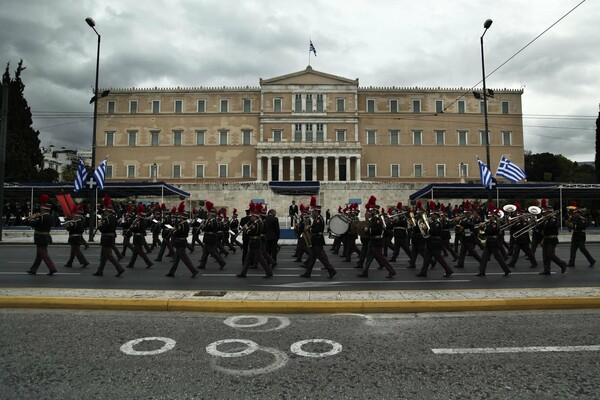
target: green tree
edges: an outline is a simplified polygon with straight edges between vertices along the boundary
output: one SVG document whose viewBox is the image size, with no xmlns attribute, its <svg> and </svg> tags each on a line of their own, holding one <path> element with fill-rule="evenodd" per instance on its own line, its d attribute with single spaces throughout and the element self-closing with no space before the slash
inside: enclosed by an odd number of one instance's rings
<svg viewBox="0 0 600 400">
<path fill-rule="evenodd" d="M 525 157 L 525 169 L 529 182 L 554 182 L 577 183 L 593 183 L 596 178 L 596 169 L 590 165 L 581 165 L 568 159 L 562 155 L 556 155 L 549 153 L 543 153 L 533 154 L 530 152 L 526 152 Z"/>
<path fill-rule="evenodd" d="M 24 96 L 24 85 L 21 79 L 21 73 L 26 69 L 21 59 L 15 72 L 15 77 L 11 79 L 8 63 L 1 82 L 9 85 L 6 149 L 6 166 L 5 181 L 31 182 L 44 180 L 51 175 L 47 172 L 42 173 L 43 163 L 43 155 L 40 149 L 39 131 L 33 130 L 31 110 Z"/>
</svg>

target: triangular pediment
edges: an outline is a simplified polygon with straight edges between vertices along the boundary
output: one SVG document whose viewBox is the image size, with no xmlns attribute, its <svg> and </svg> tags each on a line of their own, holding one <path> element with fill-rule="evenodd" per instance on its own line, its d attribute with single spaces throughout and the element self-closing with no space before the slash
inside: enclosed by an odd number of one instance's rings
<svg viewBox="0 0 600 400">
<path fill-rule="evenodd" d="M 353 80 L 314 70 L 310 65 L 305 70 L 267 79 L 260 79 L 260 86 L 269 85 L 353 85 L 358 86 L 358 79 Z"/>
</svg>

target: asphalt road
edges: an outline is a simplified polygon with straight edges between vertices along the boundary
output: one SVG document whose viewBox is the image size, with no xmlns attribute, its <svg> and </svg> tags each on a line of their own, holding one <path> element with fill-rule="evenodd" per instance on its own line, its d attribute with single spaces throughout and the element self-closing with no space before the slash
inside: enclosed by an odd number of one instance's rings
<svg viewBox="0 0 600 400">
<path fill-rule="evenodd" d="M 164 276 L 171 266 L 170 258 L 164 257 L 162 262 L 154 262 L 152 269 L 146 269 L 144 263 L 139 257 L 134 269 L 127 269 L 122 277 L 116 279 L 114 266 L 107 264 L 103 277 L 92 276 L 98 265 L 100 248 L 94 244 L 84 253 L 91 265 L 82 270 L 76 262 L 74 268 L 63 268 L 69 254 L 69 247 L 65 245 L 54 245 L 49 248 L 50 255 L 58 267 L 59 273 L 51 277 L 45 275 L 47 270 L 43 262 L 36 276 L 26 274 L 35 256 L 35 247 L 31 245 L 1 245 L 0 250 L 0 279 L 2 287 L 35 287 L 109 289 L 188 290 L 278 290 L 407 290 L 528 288 L 585 287 L 598 284 L 600 277 L 600 265 L 590 269 L 585 259 L 579 252 L 575 268 L 568 268 L 567 273 L 561 275 L 559 266 L 552 265 L 552 276 L 540 276 L 541 267 L 532 270 L 522 254 L 510 277 L 504 277 L 501 269 L 493 259 L 488 265 L 486 277 L 476 277 L 478 265 L 473 258 L 467 257 L 464 270 L 455 268 L 455 274 L 448 278 L 443 278 L 443 269 L 439 266 L 429 271 L 427 279 L 414 276 L 419 269 L 407 269 L 409 259 L 403 254 L 393 265 L 397 272 L 395 279 L 386 279 L 387 271 L 377 269 L 376 261 L 372 264 L 368 279 L 355 277 L 360 270 L 354 268 L 356 256 L 351 263 L 343 263 L 341 257 L 326 250 L 330 260 L 339 273 L 331 281 L 326 271 L 321 270 L 322 265 L 317 261 L 310 280 L 298 276 L 305 271 L 293 260 L 293 246 L 282 246 L 274 278 L 263 280 L 264 270 L 251 270 L 246 279 L 234 277 L 241 269 L 241 250 L 226 257 L 227 264 L 224 270 L 219 270 L 216 262 L 210 258 L 206 269 L 194 279 L 190 279 L 190 272 L 181 263 L 174 279 Z M 568 261 L 569 253 L 569 244 L 558 245 L 557 253 L 563 260 Z M 600 259 L 600 243 L 589 243 L 588 248 L 595 258 Z M 200 249 L 189 255 L 196 266 L 202 254 Z M 157 255 L 156 250 L 148 255 L 152 261 Z M 541 252 L 539 248 L 536 255 L 541 265 Z M 130 254 L 122 262 L 123 267 L 127 264 Z M 450 257 L 448 261 L 450 267 L 454 265 Z M 417 263 L 419 267 L 423 260 L 419 258 Z"/>
<path fill-rule="evenodd" d="M 251 316 L 183 313 L 27 310 L 0 310 L 0 399 L 20 399 L 360 399 L 597 399 L 600 386 L 600 342 L 598 338 L 599 310 L 430 314 L 414 314 Z"/>
</svg>

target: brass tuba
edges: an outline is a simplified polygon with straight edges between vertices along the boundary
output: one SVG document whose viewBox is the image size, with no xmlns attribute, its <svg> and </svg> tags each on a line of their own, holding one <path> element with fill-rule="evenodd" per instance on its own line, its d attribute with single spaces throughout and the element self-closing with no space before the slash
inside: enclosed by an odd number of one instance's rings
<svg viewBox="0 0 600 400">
<path fill-rule="evenodd" d="M 429 224 L 428 219 L 425 213 L 424 212 L 419 215 L 418 221 L 417 219 L 417 224 L 423 238 L 428 238 L 429 236 L 429 231 L 430 227 Z"/>
</svg>

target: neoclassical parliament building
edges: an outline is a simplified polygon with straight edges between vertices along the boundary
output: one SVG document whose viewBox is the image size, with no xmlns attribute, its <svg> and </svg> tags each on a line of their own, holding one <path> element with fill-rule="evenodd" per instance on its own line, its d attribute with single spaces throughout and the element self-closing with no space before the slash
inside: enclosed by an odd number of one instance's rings
<svg viewBox="0 0 600 400">
<path fill-rule="evenodd" d="M 418 187 L 435 182 L 466 182 L 479 180 L 477 157 L 486 162 L 486 139 L 484 124 L 484 101 L 473 96 L 471 89 L 457 88 L 387 87 L 359 87 L 359 79 L 350 79 L 318 71 L 309 66 L 304 70 L 259 81 L 259 87 L 208 87 L 143 89 L 111 88 L 110 94 L 98 103 L 97 141 L 96 153 L 98 161 L 108 154 L 107 181 L 133 182 L 157 180 L 201 191 L 202 185 L 265 184 L 272 182 L 320 182 L 324 188 L 360 188 L 371 193 L 376 183 L 391 187 Z M 521 89 L 494 90 L 488 102 L 490 164 L 493 173 L 503 155 L 518 165 L 524 165 L 524 155 Z"/>
</svg>

